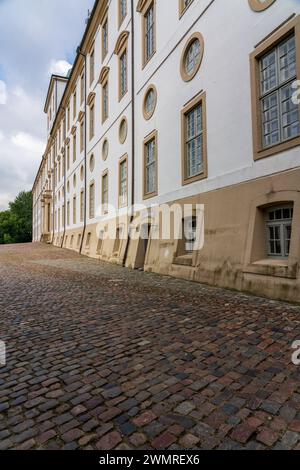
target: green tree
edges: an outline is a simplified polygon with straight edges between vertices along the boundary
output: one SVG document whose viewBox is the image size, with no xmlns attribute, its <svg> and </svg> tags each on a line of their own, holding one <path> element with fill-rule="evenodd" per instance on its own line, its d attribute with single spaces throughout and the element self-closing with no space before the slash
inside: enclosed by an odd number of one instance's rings
<svg viewBox="0 0 300 470">
<path fill-rule="evenodd" d="M 24 243 L 32 241 L 32 193 L 23 191 L 16 197 L 15 201 L 9 204 L 9 210 L 0 212 L 0 244 L 19 243 Z"/>
</svg>

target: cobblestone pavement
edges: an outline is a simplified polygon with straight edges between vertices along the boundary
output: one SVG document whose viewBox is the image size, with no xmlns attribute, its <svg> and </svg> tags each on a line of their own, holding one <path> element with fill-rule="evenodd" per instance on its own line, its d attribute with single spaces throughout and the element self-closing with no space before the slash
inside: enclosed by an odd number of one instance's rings
<svg viewBox="0 0 300 470">
<path fill-rule="evenodd" d="M 0 368 L 0 449 L 177 449 L 285 449 L 300 448 L 300 368 L 291 363 L 292 342 L 300 338 L 300 311 L 299 307 L 187 282 L 129 270 L 81 257 L 74 253 L 49 246 L 29 245 L 0 247 L 0 338 L 7 344 L 7 366 Z"/>
</svg>

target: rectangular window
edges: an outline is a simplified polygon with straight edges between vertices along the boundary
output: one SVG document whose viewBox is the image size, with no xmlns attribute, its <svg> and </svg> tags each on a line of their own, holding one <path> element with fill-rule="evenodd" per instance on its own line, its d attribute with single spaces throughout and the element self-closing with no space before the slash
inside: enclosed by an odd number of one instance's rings
<svg viewBox="0 0 300 470">
<path fill-rule="evenodd" d="M 251 55 L 252 106 L 253 112 L 253 125 L 254 159 L 263 158 L 282 151 L 300 144 L 300 125 L 299 121 L 300 111 L 300 106 L 292 99 L 295 92 L 293 85 L 297 78 L 297 68 L 300 64 L 297 64 L 300 48 L 300 36 L 297 32 L 300 28 L 300 17 L 297 17 L 257 47 Z"/>
<path fill-rule="evenodd" d="M 127 49 L 125 49 L 125 50 L 120 57 L 119 62 L 120 60 L 120 100 L 127 92 L 127 85 L 128 87 L 127 80 Z"/>
<path fill-rule="evenodd" d="M 89 199 L 89 218 L 92 219 L 95 217 L 95 186 L 93 182 L 90 186 Z"/>
<path fill-rule="evenodd" d="M 67 157 L 67 171 L 69 171 L 70 167 L 70 145 L 68 144 L 66 149 Z"/>
<path fill-rule="evenodd" d="M 84 190 L 82 190 L 80 194 L 80 221 L 83 222 L 84 218 Z"/>
<path fill-rule="evenodd" d="M 108 172 L 105 172 L 102 176 L 102 210 L 105 215 L 108 211 Z"/>
<path fill-rule="evenodd" d="M 293 207 L 289 206 L 281 206 L 283 207 L 274 208 L 267 210 L 267 234 L 268 252 L 268 256 L 274 258 L 288 258 L 290 251 L 291 236 L 292 232 L 293 211 Z"/>
<path fill-rule="evenodd" d="M 70 105 L 68 105 L 67 110 L 67 126 L 69 132 L 70 129 Z"/>
<path fill-rule="evenodd" d="M 60 231 L 61 223 L 61 211 L 62 210 L 58 209 L 58 231 Z"/>
<path fill-rule="evenodd" d="M 119 206 L 124 208 L 127 204 L 128 184 L 128 169 L 127 156 L 120 161 L 119 168 Z"/>
<path fill-rule="evenodd" d="M 157 133 L 155 130 L 144 142 L 144 199 L 152 197 L 157 195 L 157 175 L 158 171 L 157 166 Z"/>
<path fill-rule="evenodd" d="M 153 1 L 148 9 L 144 14 L 143 19 L 143 25 L 144 59 L 144 65 L 151 59 L 155 52 L 155 33 L 156 35 L 155 26 L 155 5 Z"/>
<path fill-rule="evenodd" d="M 73 135 L 73 162 L 77 161 L 76 160 L 76 135 Z"/>
<path fill-rule="evenodd" d="M 108 118 L 109 112 L 108 93 L 108 80 L 102 84 L 102 123 L 104 123 Z"/>
<path fill-rule="evenodd" d="M 77 94 L 78 93 L 74 92 L 73 99 L 73 119 L 76 119 L 77 107 Z"/>
<path fill-rule="evenodd" d="M 80 91 L 81 105 L 84 101 L 85 89 L 85 74 L 83 71 L 81 75 L 80 87 Z"/>
<path fill-rule="evenodd" d="M 205 178 L 207 175 L 206 140 L 206 119 L 205 92 L 203 94 L 197 97 L 186 106 L 182 112 L 182 155 L 183 177 L 183 184 L 190 183 Z"/>
<path fill-rule="evenodd" d="M 80 124 L 80 152 L 82 153 L 84 149 L 84 120 L 83 118 Z"/>
<path fill-rule="evenodd" d="M 90 106 L 90 141 L 94 136 L 94 111 L 95 105 L 93 104 L 91 105 Z"/>
<path fill-rule="evenodd" d="M 103 23 L 102 28 L 102 59 L 103 61 L 108 52 L 108 21 L 107 17 L 106 17 Z"/>
<path fill-rule="evenodd" d="M 92 50 L 90 54 L 90 86 L 93 83 L 94 79 L 94 50 Z"/>
<path fill-rule="evenodd" d="M 70 203 L 68 200 L 67 205 L 67 225 L 70 226 Z"/>
<path fill-rule="evenodd" d="M 119 27 L 120 27 L 125 18 L 127 14 L 127 0 L 119 0 Z"/>
<path fill-rule="evenodd" d="M 262 132 L 262 142 L 264 148 L 271 146 L 295 137 L 300 135 L 299 116 L 299 112 L 298 105 L 293 103 L 292 98 L 294 91 L 292 86 L 297 77 L 296 70 L 296 44 L 294 35 L 286 39 L 260 59 L 260 94 L 261 110 Z"/>
<path fill-rule="evenodd" d="M 188 8 L 191 4 L 194 1 L 192 0 L 179 0 L 179 4 L 180 16 L 183 15 Z"/>
<path fill-rule="evenodd" d="M 73 224 L 76 224 L 76 196 L 74 196 L 73 199 Z"/>
</svg>

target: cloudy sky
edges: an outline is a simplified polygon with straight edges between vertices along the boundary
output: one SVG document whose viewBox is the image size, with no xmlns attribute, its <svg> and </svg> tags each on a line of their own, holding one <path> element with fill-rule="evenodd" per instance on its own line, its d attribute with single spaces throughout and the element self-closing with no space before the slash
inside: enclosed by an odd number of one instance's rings
<svg viewBox="0 0 300 470">
<path fill-rule="evenodd" d="M 51 73 L 65 74 L 74 61 L 76 49 L 80 42 L 85 26 L 88 9 L 92 9 L 94 0 L 0 0 L 0 211 L 7 208 L 8 203 L 22 190 L 30 190 L 46 144 L 46 117 L 43 112 L 44 103 Z"/>
</svg>

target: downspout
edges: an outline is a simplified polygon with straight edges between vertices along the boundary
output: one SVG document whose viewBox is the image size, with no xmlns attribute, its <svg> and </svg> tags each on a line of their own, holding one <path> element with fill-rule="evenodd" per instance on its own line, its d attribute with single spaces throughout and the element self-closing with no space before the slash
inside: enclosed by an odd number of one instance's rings
<svg viewBox="0 0 300 470">
<path fill-rule="evenodd" d="M 66 234 L 66 153 L 65 153 L 64 154 L 64 228 L 63 235 L 61 244 L 61 248 L 63 248 L 65 236 Z M 66 136 L 66 120 L 64 119 L 63 137 L 65 142 Z M 64 115 L 65 117 L 65 109 L 63 109 Z M 64 146 L 64 152 L 65 152 L 65 145 Z"/>
<path fill-rule="evenodd" d="M 131 189 L 131 210 L 129 226 L 130 227 L 133 221 L 134 217 L 135 193 L 135 43 L 134 45 L 135 37 L 134 9 L 134 0 L 131 0 L 131 16 L 132 20 L 131 35 L 131 90 L 132 98 L 131 96 L 132 103 L 131 110 L 132 132 L 132 141 L 131 147 L 132 160 Z M 130 242 L 130 232 L 127 235 L 127 241 L 123 261 L 123 265 L 125 268 L 127 260 Z"/>
<path fill-rule="evenodd" d="M 80 247 L 79 254 L 82 254 L 83 244 L 86 230 L 87 222 L 87 55 L 82 52 L 79 47 L 76 52 L 84 58 L 85 78 L 84 90 L 85 88 L 84 97 L 84 121 L 85 119 L 84 128 L 84 135 L 85 133 L 84 140 L 84 223 L 83 230 Z"/>
</svg>

